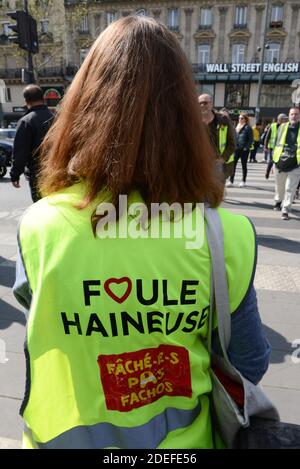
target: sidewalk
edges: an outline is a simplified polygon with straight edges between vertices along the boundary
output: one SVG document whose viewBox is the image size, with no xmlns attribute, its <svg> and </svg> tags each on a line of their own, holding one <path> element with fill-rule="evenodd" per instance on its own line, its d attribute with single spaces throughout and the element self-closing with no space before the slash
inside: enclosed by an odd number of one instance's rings
<svg viewBox="0 0 300 469">
<path fill-rule="evenodd" d="M 300 363 L 293 363 L 292 354 L 297 349 L 292 347 L 293 340 L 298 339 L 300 349 L 300 235 L 300 201 L 296 203 L 293 218 L 287 222 L 280 220 L 280 214 L 272 211 L 273 181 L 265 182 L 264 177 L 265 166 L 261 164 L 249 165 L 248 187 L 244 188 L 235 187 L 227 191 L 224 206 L 235 212 L 242 213 L 249 216 L 254 223 L 258 234 L 259 251 L 257 273 L 255 281 L 262 321 L 273 348 L 269 369 L 262 382 L 264 389 L 277 405 L 283 421 L 300 424 Z M 12 295 L 11 289 L 14 279 L 15 262 L 17 253 L 16 234 L 18 218 L 30 202 L 28 189 L 24 180 L 20 191 L 13 191 L 8 183 L 0 183 L 0 196 L 4 201 L 7 196 L 9 209 L 0 211 L 1 228 L 0 247 L 0 340 L 5 341 L 7 362 L 2 362 L 0 354 L 0 448 L 9 448 L 20 447 L 22 428 L 22 420 L 18 414 L 24 391 L 25 371 L 23 352 L 23 345 L 25 330 L 25 317 L 21 308 Z"/>
<path fill-rule="evenodd" d="M 272 211 L 274 192 L 274 175 L 271 175 L 270 180 L 266 181 L 264 177 L 266 165 L 262 163 L 248 165 L 247 188 L 234 187 L 227 190 L 224 206 L 232 211 L 246 215 L 251 219 L 255 226 L 258 242 L 258 262 L 255 280 L 255 284 L 261 318 L 267 335 L 272 347 L 272 351 L 269 369 L 261 383 L 265 391 L 278 407 L 282 421 L 291 423 L 300 424 L 300 303 L 300 199 L 294 204 L 290 221 L 281 221 L 280 212 Z M 234 181 L 238 184 L 242 175 L 239 170 Z M 298 363 L 294 363 L 292 355 L 297 353 L 298 348 Z M 298 339 L 298 346 L 292 344 Z M 262 160 L 262 155 L 258 155 L 258 159 Z"/>
</svg>

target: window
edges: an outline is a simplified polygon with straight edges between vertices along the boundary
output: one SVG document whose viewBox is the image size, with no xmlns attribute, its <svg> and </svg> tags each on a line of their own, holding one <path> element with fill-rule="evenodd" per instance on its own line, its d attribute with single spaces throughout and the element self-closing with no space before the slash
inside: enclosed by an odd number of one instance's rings
<svg viewBox="0 0 300 469">
<path fill-rule="evenodd" d="M 88 32 L 89 29 L 88 24 L 88 18 L 87 16 L 83 16 L 81 19 L 80 24 L 80 29 L 79 27 L 80 32 Z"/>
<path fill-rule="evenodd" d="M 49 31 L 49 20 L 46 20 L 44 19 L 40 21 L 41 27 L 41 33 L 43 34 L 47 34 Z"/>
<path fill-rule="evenodd" d="M 272 6 L 271 17 L 271 22 L 274 22 L 283 21 L 283 6 L 278 5 L 274 5 Z"/>
<path fill-rule="evenodd" d="M 197 56 L 198 64 L 206 64 L 210 62 L 210 45 L 198 45 L 197 48 Z"/>
<path fill-rule="evenodd" d="M 268 107 L 275 108 L 279 107 L 288 108 L 291 104 L 291 93 L 288 85 L 281 84 L 283 85 L 277 84 L 276 85 L 270 84 L 263 84 L 261 91 L 261 107 Z"/>
<path fill-rule="evenodd" d="M 245 6 L 238 6 L 240 7 L 236 7 L 235 16 L 235 25 L 238 26 L 246 26 L 247 22 L 247 7 Z"/>
<path fill-rule="evenodd" d="M 250 86 L 249 84 L 234 84 L 228 83 L 225 87 L 225 107 L 232 108 L 240 108 L 247 107 L 249 102 Z"/>
<path fill-rule="evenodd" d="M 265 62 L 271 63 L 275 63 L 279 61 L 280 51 L 280 44 L 278 43 L 270 43 L 268 44 L 269 48 L 267 50 L 266 48 L 265 57 Z"/>
<path fill-rule="evenodd" d="M 109 25 L 117 19 L 116 16 L 116 12 L 108 12 L 107 15 L 107 25 Z"/>
<path fill-rule="evenodd" d="M 245 62 L 245 45 L 243 44 L 234 44 L 232 48 L 232 63 L 240 64 Z"/>
<path fill-rule="evenodd" d="M 145 9 L 141 9 L 137 11 L 136 14 L 136 15 L 141 16 L 147 16 L 147 11 Z"/>
<path fill-rule="evenodd" d="M 6 102 L 11 102 L 11 89 L 7 87 L 5 89 L 5 96 Z M 13 138 L 12 136 L 11 138 Z"/>
<path fill-rule="evenodd" d="M 11 23 L 7 22 L 3 22 L 2 25 L 3 29 L 3 33 L 5 36 L 9 36 L 13 34 L 13 31 L 9 28 L 9 24 Z"/>
<path fill-rule="evenodd" d="M 84 49 L 80 49 L 80 64 L 82 64 L 86 57 L 89 51 L 90 50 L 86 48 Z"/>
<path fill-rule="evenodd" d="M 200 13 L 200 26 L 204 26 L 209 27 L 212 25 L 212 9 L 210 8 L 201 8 Z"/>
<path fill-rule="evenodd" d="M 94 18 L 95 32 L 97 35 L 100 31 L 101 27 L 101 14 L 96 14 Z"/>
<path fill-rule="evenodd" d="M 197 89 L 198 91 L 198 95 L 203 94 L 210 94 L 208 95 L 212 96 L 214 102 L 215 86 L 214 84 L 207 84 L 203 83 L 199 84 L 198 82 Z"/>
<path fill-rule="evenodd" d="M 170 29 L 179 29 L 179 12 L 177 8 L 175 9 L 169 9 L 168 12 L 167 24 Z"/>
</svg>

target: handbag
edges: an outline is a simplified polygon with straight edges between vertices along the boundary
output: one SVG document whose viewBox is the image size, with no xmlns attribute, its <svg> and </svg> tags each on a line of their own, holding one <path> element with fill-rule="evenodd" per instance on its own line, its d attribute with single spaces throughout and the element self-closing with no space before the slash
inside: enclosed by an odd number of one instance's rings
<svg viewBox="0 0 300 469">
<path fill-rule="evenodd" d="M 281 154 L 281 155 L 279 159 L 275 164 L 276 167 L 279 171 L 286 172 L 292 171 L 293 169 L 297 168 L 298 164 L 296 153 L 297 152 L 291 152 L 287 150 Z"/>
<path fill-rule="evenodd" d="M 205 213 L 207 239 L 211 257 L 212 266 L 211 271 L 211 295 L 207 345 L 211 358 L 211 367 L 210 371 L 212 383 L 211 401 L 212 417 L 216 430 L 228 448 L 235 448 L 236 437 L 240 429 L 249 427 L 251 418 L 267 419 L 269 421 L 280 421 L 277 409 L 265 394 L 260 386 L 254 384 L 242 376 L 240 372 L 232 365 L 227 354 L 231 333 L 231 317 L 229 305 L 229 297 L 225 266 L 222 224 L 217 210 L 206 208 Z M 223 356 L 216 355 L 211 348 L 211 338 L 214 313 L 216 315 L 218 326 L 218 335 Z"/>
</svg>

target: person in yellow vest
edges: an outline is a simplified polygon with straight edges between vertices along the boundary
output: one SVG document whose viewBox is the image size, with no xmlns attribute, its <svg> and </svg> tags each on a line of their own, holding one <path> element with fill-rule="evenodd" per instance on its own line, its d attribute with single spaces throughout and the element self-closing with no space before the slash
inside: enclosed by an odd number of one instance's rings
<svg viewBox="0 0 300 469">
<path fill-rule="evenodd" d="M 223 174 L 225 179 L 232 175 L 233 171 L 235 145 L 235 132 L 229 117 L 225 114 L 217 111 L 213 109 L 213 98 L 208 94 L 201 94 L 198 98 L 198 100 L 200 107 L 202 118 L 208 132 L 210 139 L 215 150 L 217 161 L 222 163 Z"/>
<path fill-rule="evenodd" d="M 215 428 L 210 415 L 210 357 L 207 346 L 211 280 L 211 259 L 205 227 L 219 228 L 224 249 L 231 317 L 231 338 L 228 349 L 230 359 L 240 372 L 256 384 L 268 368 L 270 347 L 262 329 L 253 283 L 256 261 L 256 240 L 253 226 L 247 218 L 220 208 L 224 190 L 215 171 L 214 152 L 202 122 L 192 72 L 177 38 L 163 25 L 152 19 L 135 15 L 120 19 L 110 25 L 96 40 L 66 93 L 55 121 L 43 144 L 40 189 L 44 197 L 28 209 L 20 222 L 18 238 L 20 251 L 14 293 L 19 302 L 28 309 L 26 343 L 27 379 L 21 413 L 25 423 L 24 448 L 212 448 L 221 445 L 213 436 Z M 189 206 L 178 218 L 169 216 L 170 233 L 165 231 L 168 219 L 151 213 L 158 203 L 174 211 Z M 213 350 L 219 351 L 218 326 L 215 322 L 212 339 Z M 175 232 L 182 222 L 187 229 Z M 205 202 L 205 221 L 201 208 Z M 193 225 L 197 242 L 193 244 Z"/>
<path fill-rule="evenodd" d="M 275 210 L 281 210 L 282 214 L 281 218 L 284 220 L 289 220 L 289 215 L 300 178 L 300 107 L 292 107 L 289 111 L 289 123 L 281 124 L 277 132 L 274 146 L 273 159 L 276 168 L 275 171 Z"/>
<path fill-rule="evenodd" d="M 261 128 L 262 124 L 261 121 L 257 121 L 255 125 L 252 127 L 253 137 L 253 143 L 251 149 L 249 158 L 249 162 L 252 162 L 257 163 L 256 156 L 258 150 L 260 145 L 260 137 L 262 126 Z"/>
<path fill-rule="evenodd" d="M 273 154 L 275 142 L 277 131 L 280 125 L 284 123 L 288 122 L 288 117 L 285 113 L 280 113 L 277 117 L 277 121 L 272 123 L 269 128 L 268 132 L 266 134 L 264 141 L 265 152 L 268 152 L 268 163 L 266 171 L 265 178 L 268 179 L 273 166 Z"/>
</svg>

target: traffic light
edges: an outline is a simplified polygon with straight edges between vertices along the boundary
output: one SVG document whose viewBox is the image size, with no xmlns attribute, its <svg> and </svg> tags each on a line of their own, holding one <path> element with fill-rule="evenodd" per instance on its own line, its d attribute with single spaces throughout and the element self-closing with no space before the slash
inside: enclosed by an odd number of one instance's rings
<svg viewBox="0 0 300 469">
<path fill-rule="evenodd" d="M 38 41 L 37 23 L 35 19 L 31 16 L 29 16 L 30 20 L 30 51 L 34 54 L 39 52 Z"/>
<path fill-rule="evenodd" d="M 17 34 L 13 36 L 9 36 L 9 40 L 19 45 L 19 47 L 23 49 L 33 53 L 33 54 L 38 52 L 38 43 L 37 24 L 35 19 L 30 15 L 26 12 L 22 10 L 17 10 L 12 12 L 8 12 L 7 15 L 11 18 L 16 21 L 16 24 L 10 25 L 9 24 L 9 28 Z"/>
<path fill-rule="evenodd" d="M 30 41 L 30 36 L 28 16 L 27 12 L 19 10 L 12 12 L 8 12 L 7 15 L 11 18 L 16 21 L 16 24 L 10 25 L 9 24 L 9 28 L 17 34 L 14 36 L 9 36 L 9 40 L 19 45 L 19 47 L 23 49 L 28 50 Z"/>
</svg>

